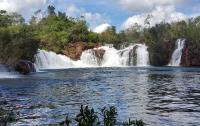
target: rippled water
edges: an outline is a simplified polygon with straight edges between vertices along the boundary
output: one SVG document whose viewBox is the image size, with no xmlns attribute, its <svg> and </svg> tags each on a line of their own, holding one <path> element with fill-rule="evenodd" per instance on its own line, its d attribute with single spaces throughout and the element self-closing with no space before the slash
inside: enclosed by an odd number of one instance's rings
<svg viewBox="0 0 200 126">
<path fill-rule="evenodd" d="M 81 104 L 92 106 L 97 109 L 108 104 L 117 106 L 120 120 L 131 118 L 134 119 L 142 119 L 147 125 L 154 126 L 200 126 L 200 68 L 189 68 L 167 67 L 148 67 L 144 68 L 134 67 L 132 68 L 101 68 L 79 69 L 53 70 L 47 70 L 27 76 L 17 76 L 16 78 L 0 77 L 0 100 L 6 100 L 8 105 L 13 108 L 18 113 L 20 120 L 11 125 L 36 125 L 55 124 L 63 119 L 68 112 L 71 116 L 78 112 Z"/>
</svg>

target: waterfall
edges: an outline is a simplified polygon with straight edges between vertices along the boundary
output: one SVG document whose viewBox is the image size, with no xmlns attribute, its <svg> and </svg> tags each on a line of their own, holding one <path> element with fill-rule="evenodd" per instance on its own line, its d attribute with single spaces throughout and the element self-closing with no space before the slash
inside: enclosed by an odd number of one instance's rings
<svg viewBox="0 0 200 126">
<path fill-rule="evenodd" d="M 169 63 L 169 66 L 180 66 L 182 54 L 182 51 L 184 47 L 185 41 L 185 39 L 178 39 L 176 42 L 176 48 L 172 55 L 171 59 Z"/>
<path fill-rule="evenodd" d="M 43 50 L 38 50 L 38 54 L 34 57 L 36 57 L 35 67 L 39 69 L 54 69 L 71 68 L 90 67 L 113 67 L 132 66 L 148 66 L 149 62 L 149 54 L 147 50 L 147 46 L 143 44 L 134 44 L 124 49 L 120 50 L 115 49 L 113 46 L 109 45 L 104 46 L 97 48 L 105 50 L 105 55 L 104 53 L 102 60 L 97 57 L 96 57 L 94 49 L 90 49 L 83 52 L 80 58 L 80 60 L 76 61 L 71 60 L 71 59 L 66 56 L 58 54 L 55 53 L 50 51 L 50 52 Z"/>
<path fill-rule="evenodd" d="M 36 61 L 35 64 L 36 68 L 43 69 L 57 69 L 66 68 L 73 67 L 72 60 L 69 60 L 71 59 L 63 55 L 60 55 L 50 51 L 51 52 L 48 52 L 44 50 L 38 50 L 38 54 L 35 57 Z"/>
<path fill-rule="evenodd" d="M 149 53 L 147 49 L 148 47 L 144 44 L 135 44 L 133 45 L 128 47 L 122 50 L 120 50 L 121 56 L 121 64 L 128 66 L 148 66 L 149 64 Z"/>
<path fill-rule="evenodd" d="M 137 45 L 132 45 L 124 49 L 119 51 L 121 57 L 121 61 L 120 61 L 122 65 L 129 66 L 134 66 L 138 63 L 136 63 L 137 57 L 136 51 L 137 47 Z"/>
<path fill-rule="evenodd" d="M 149 63 L 149 52 L 147 50 L 148 47 L 144 44 L 138 44 L 138 48 L 136 49 L 137 57 L 137 66 L 147 66 Z"/>
<path fill-rule="evenodd" d="M 105 53 L 103 57 L 102 64 L 103 67 L 117 67 L 121 66 L 120 59 L 120 55 L 118 54 L 118 50 L 117 50 L 114 48 L 110 46 L 109 47 L 107 46 L 102 46 L 104 47 L 99 47 L 105 50 Z"/>
<path fill-rule="evenodd" d="M 80 59 L 81 62 L 87 66 L 94 67 L 99 66 L 101 64 L 99 59 L 95 56 L 95 54 L 94 50 L 90 49 L 85 51 L 84 51 L 81 56 Z"/>
<path fill-rule="evenodd" d="M 38 50 L 38 54 L 35 56 L 36 60 L 35 65 L 37 69 L 57 69 L 70 68 L 87 67 L 94 67 L 98 66 L 98 62 L 97 58 L 96 58 L 93 50 L 87 50 L 83 52 L 81 58 L 80 56 L 80 60 L 76 61 L 71 60 L 70 58 L 64 55 L 53 53 L 55 52 L 49 51 L 50 52 L 43 50 Z"/>
</svg>

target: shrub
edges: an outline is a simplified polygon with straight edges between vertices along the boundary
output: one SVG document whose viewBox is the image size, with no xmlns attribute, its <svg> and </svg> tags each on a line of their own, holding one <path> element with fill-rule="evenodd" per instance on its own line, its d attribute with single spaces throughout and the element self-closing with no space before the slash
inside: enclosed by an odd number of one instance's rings
<svg viewBox="0 0 200 126">
<path fill-rule="evenodd" d="M 74 119 L 77 123 L 78 126 L 117 126 L 115 125 L 122 126 L 143 126 L 145 125 L 143 121 L 141 120 L 133 120 L 129 119 L 129 120 L 122 123 L 118 122 L 117 121 L 117 111 L 116 107 L 112 106 L 106 107 L 102 107 L 104 108 L 100 109 L 100 113 L 96 112 L 95 112 L 93 108 L 91 110 L 88 106 L 84 107 L 81 105 L 80 113 L 76 115 L 75 119 Z M 72 118 L 69 117 L 69 115 L 67 115 L 65 120 L 60 123 L 60 126 L 70 126 L 72 123 Z"/>
</svg>

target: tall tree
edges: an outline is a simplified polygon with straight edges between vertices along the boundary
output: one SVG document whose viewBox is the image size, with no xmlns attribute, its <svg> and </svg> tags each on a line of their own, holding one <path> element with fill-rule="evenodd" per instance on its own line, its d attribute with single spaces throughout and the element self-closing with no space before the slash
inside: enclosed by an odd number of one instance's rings
<svg viewBox="0 0 200 126">
<path fill-rule="evenodd" d="M 47 9 L 48 9 L 48 15 L 51 16 L 56 14 L 55 11 L 55 7 L 53 5 L 49 5 Z"/>
</svg>

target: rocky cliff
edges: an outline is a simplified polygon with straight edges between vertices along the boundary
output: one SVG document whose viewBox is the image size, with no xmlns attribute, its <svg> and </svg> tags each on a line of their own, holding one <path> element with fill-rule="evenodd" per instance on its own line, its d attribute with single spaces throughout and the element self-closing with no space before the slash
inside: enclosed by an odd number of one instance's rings
<svg viewBox="0 0 200 126">
<path fill-rule="evenodd" d="M 193 42 L 189 40 L 186 40 L 184 50 L 183 48 L 183 53 L 181 63 L 182 66 L 200 66 L 200 42 Z"/>
</svg>

